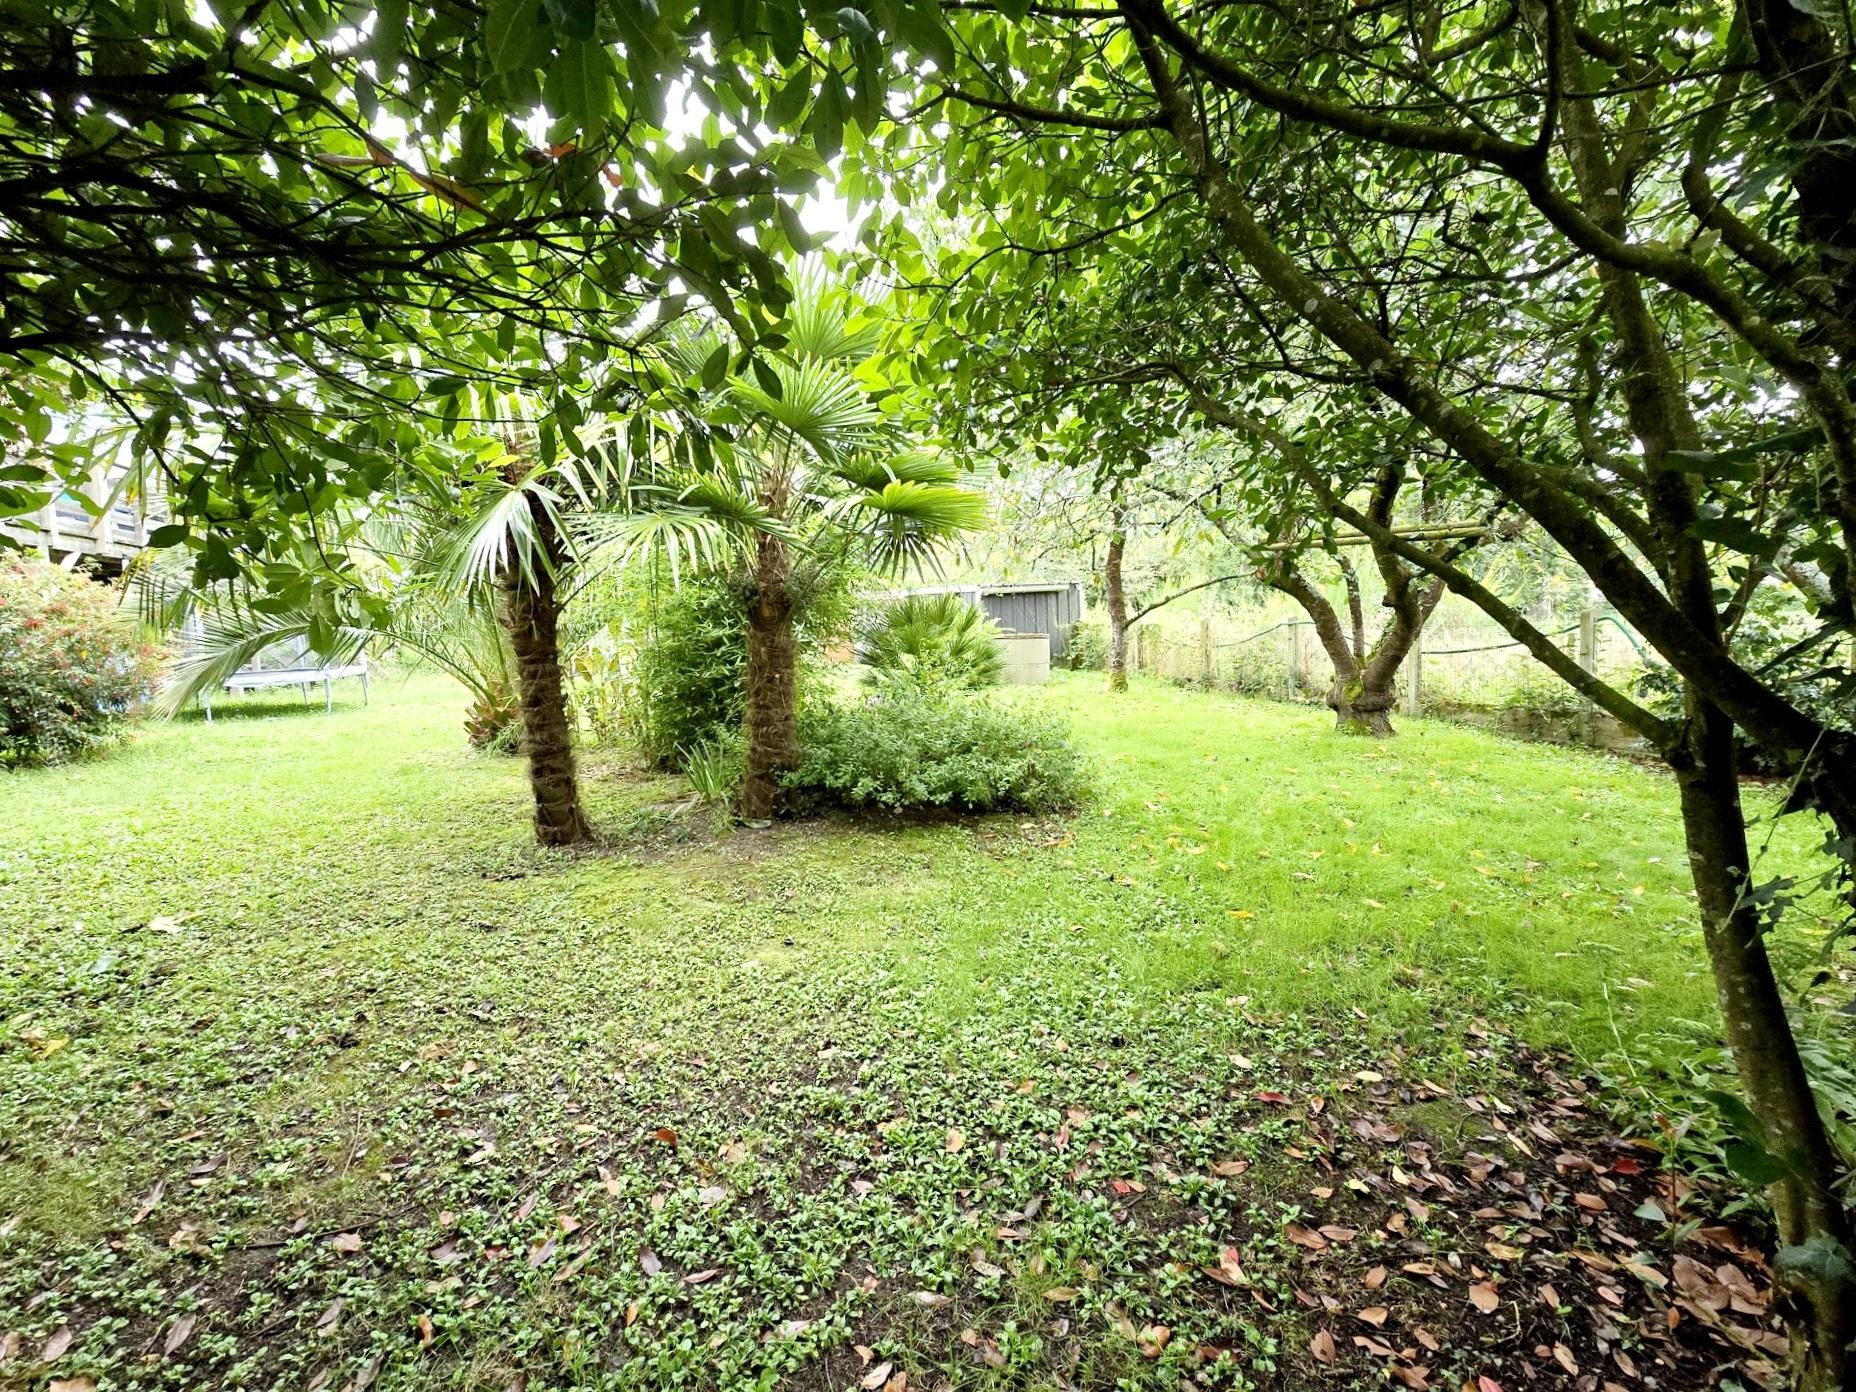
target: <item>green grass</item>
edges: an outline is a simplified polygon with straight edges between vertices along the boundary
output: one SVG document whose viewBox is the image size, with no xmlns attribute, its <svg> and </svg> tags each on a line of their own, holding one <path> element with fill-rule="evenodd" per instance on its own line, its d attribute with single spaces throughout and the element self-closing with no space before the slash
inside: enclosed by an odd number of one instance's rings
<svg viewBox="0 0 1856 1392">
<path fill-rule="evenodd" d="M 857 1342 L 929 1386 L 1047 1386 L 1176 1385 L 1195 1346 L 1229 1349 L 1224 1386 L 1275 1379 L 1297 1318 L 1188 1294 L 1192 1273 L 1238 1231 L 1260 1281 L 1289 1281 L 1274 1231 L 1306 1203 L 1307 1166 L 1286 1157 L 1313 1120 L 1246 1101 L 1256 1089 L 1336 1097 L 1367 1067 L 1457 1092 L 1504 1087 L 1515 1039 L 1593 1059 L 1629 1040 L 1644 1059 L 1709 1026 L 1713 1009 L 1666 778 L 1643 768 L 1413 720 L 1386 745 L 1334 737 L 1323 713 L 1143 686 L 1111 702 L 1086 678 L 1025 696 L 1067 710 L 1099 769 L 1097 799 L 1070 819 L 823 823 L 717 836 L 675 783 L 589 758 L 588 802 L 614 847 L 578 858 L 532 848 L 521 766 L 464 748 L 456 691 L 429 679 L 376 686 L 374 703 L 151 728 L 102 761 L 0 778 L 0 1329 L 24 1336 L 0 1387 L 37 1385 L 33 1350 L 65 1323 L 77 1337 L 54 1371 L 112 1387 L 342 1387 L 377 1358 L 378 1389 L 717 1386 L 848 1386 L 862 1371 Z M 1113 1330 L 1121 1315 L 1174 1326 L 1175 1342 L 1153 1359 Z M 1105 1177 L 1147 1175 L 1142 1222 L 1121 1214 Z M 1207 1185 L 1206 1165 L 1234 1154 L 1256 1162 L 1244 1185 Z M 162 1339 L 187 1312 L 198 1324 L 171 1357 Z M 1036 1196 L 1022 1240 L 996 1234 Z"/>
</svg>

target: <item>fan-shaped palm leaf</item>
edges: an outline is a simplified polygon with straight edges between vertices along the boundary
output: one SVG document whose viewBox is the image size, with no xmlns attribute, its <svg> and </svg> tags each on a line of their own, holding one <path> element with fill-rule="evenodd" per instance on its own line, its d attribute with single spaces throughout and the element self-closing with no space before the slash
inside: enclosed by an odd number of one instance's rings
<svg viewBox="0 0 1856 1392">
<path fill-rule="evenodd" d="M 879 490 L 856 493 L 833 505 L 833 511 L 842 524 L 868 536 L 878 567 L 894 571 L 930 565 L 936 546 L 951 538 L 984 525 L 987 504 L 981 495 L 950 485 L 893 480 Z"/>
<path fill-rule="evenodd" d="M 836 361 L 860 361 L 870 355 L 880 338 L 880 327 L 849 295 L 830 283 L 821 265 L 810 261 L 797 278 L 796 295 L 786 314 L 786 351 L 796 357 Z"/>
<path fill-rule="evenodd" d="M 809 360 L 794 364 L 778 364 L 771 369 L 778 377 L 781 389 L 777 398 L 756 382 L 737 380 L 730 387 L 731 396 L 751 417 L 759 433 L 785 434 L 803 441 L 820 461 L 832 466 L 875 441 L 880 433 L 881 414 L 863 386 L 849 370 L 836 362 Z"/>
<path fill-rule="evenodd" d="M 533 504 L 538 502 L 560 535 L 567 535 L 562 496 L 536 472 L 514 483 L 487 483 L 466 496 L 464 514 L 441 532 L 430 549 L 425 569 L 430 583 L 461 594 L 481 593 L 513 563 L 531 583 L 544 572 L 552 574 L 556 566 L 547 551 Z"/>
<path fill-rule="evenodd" d="M 171 670 L 169 681 L 153 705 L 157 711 L 172 716 L 201 695 L 220 686 L 275 644 L 307 640 L 312 630 L 312 618 L 308 610 L 294 610 L 268 615 L 240 607 L 200 607 L 188 652 Z M 320 659 L 331 666 L 351 662 L 377 634 L 373 630 L 343 626 L 333 630 L 333 643 Z"/>
<path fill-rule="evenodd" d="M 835 477 L 856 488 L 878 492 L 890 482 L 908 482 L 934 484 L 955 484 L 964 476 L 964 469 L 944 456 L 921 450 L 885 455 L 867 454 L 840 462 L 829 470 Z"/>
</svg>

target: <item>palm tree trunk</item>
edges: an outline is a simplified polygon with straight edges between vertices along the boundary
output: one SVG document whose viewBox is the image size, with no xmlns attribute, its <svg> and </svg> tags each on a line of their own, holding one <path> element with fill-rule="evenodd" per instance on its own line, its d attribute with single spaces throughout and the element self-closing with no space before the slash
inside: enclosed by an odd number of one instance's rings
<svg viewBox="0 0 1856 1392">
<path fill-rule="evenodd" d="M 764 535 L 758 543 L 754 590 L 748 610 L 746 685 L 746 772 L 741 795 L 741 817 L 748 822 L 769 821 L 779 808 L 782 777 L 797 765 L 798 747 L 796 724 L 797 645 L 791 596 L 788 587 L 789 559 L 784 541 Z"/>
<path fill-rule="evenodd" d="M 539 565 L 531 576 L 511 557 L 502 577 L 503 600 L 502 617 L 514 656 L 522 722 L 522 740 L 535 807 L 536 841 L 545 846 L 577 845 L 594 839 L 593 829 L 579 802 L 574 751 L 566 708 L 558 636 L 561 606 L 554 575 Z M 565 554 L 551 517 L 537 499 L 529 499 L 536 526 L 550 561 L 557 564 Z"/>
<path fill-rule="evenodd" d="M 1107 660 L 1108 688 L 1111 692 L 1122 692 L 1128 689 L 1127 667 L 1129 624 L 1123 577 L 1123 561 L 1126 537 L 1118 524 L 1121 516 L 1117 513 L 1117 528 L 1109 537 L 1104 565 L 1104 600 L 1108 618 L 1109 636 Z"/>
</svg>

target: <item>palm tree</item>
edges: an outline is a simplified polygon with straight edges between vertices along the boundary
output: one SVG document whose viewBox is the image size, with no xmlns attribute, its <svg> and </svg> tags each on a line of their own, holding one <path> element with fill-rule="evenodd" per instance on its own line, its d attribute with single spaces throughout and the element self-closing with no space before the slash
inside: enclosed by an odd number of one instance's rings
<svg viewBox="0 0 1856 1392">
<path fill-rule="evenodd" d="M 857 562 L 894 573 L 929 564 L 939 544 L 984 522 L 985 500 L 959 484 L 962 470 L 936 453 L 898 450 L 898 432 L 857 370 L 874 350 L 879 326 L 850 293 L 828 286 L 817 274 L 801 277 L 779 350 L 755 358 L 751 373 L 728 372 L 729 346 L 714 335 L 686 339 L 672 351 L 709 386 L 707 418 L 719 437 L 705 467 L 671 476 L 663 485 L 653 514 L 663 526 L 688 523 L 677 536 L 707 529 L 711 555 L 728 555 L 743 580 L 746 639 L 746 772 L 739 805 L 744 821 L 762 823 L 776 812 L 783 775 L 798 764 L 796 613 L 829 568 Z"/>
<path fill-rule="evenodd" d="M 750 500 L 707 498 L 699 483 L 684 489 L 688 502 L 667 507 L 666 474 L 689 477 L 709 455 L 707 427 L 679 411 L 663 413 L 647 408 L 591 426 L 577 448 L 555 451 L 524 400 L 507 397 L 475 401 L 476 420 L 502 426 L 475 436 L 471 467 L 454 492 L 421 504 L 451 519 L 413 569 L 426 586 L 496 614 L 511 651 L 538 842 L 551 846 L 576 845 L 596 838 L 580 799 L 560 640 L 562 613 L 574 594 L 612 566 L 625 563 L 647 548 L 668 555 L 673 570 L 720 567 L 732 553 L 734 529 L 778 534 L 779 526 Z M 641 403 L 664 380 L 656 359 L 641 354 L 627 369 Z"/>
<path fill-rule="evenodd" d="M 368 618 L 344 617 L 337 606 L 304 605 L 259 609 L 231 590 L 195 588 L 180 561 L 167 553 L 143 552 L 132 565 L 131 580 L 143 621 L 157 629 L 182 635 L 181 655 L 170 669 L 156 708 L 172 716 L 222 684 L 269 649 L 285 644 L 309 646 L 329 665 L 347 664 L 365 652 L 402 652 L 455 678 L 471 697 L 463 722 L 468 743 L 480 749 L 492 745 L 521 718 L 515 694 L 515 660 L 506 632 L 492 611 L 429 585 L 415 566 L 416 557 L 432 543 L 421 532 L 433 522 L 402 506 L 385 508 L 362 526 L 355 544 L 342 552 L 351 583 L 364 584 L 377 606 Z"/>
<path fill-rule="evenodd" d="M 519 402 L 483 402 L 473 405 L 489 421 L 503 408 L 506 428 L 471 442 L 443 487 L 430 483 L 382 508 L 362 529 L 368 586 L 385 606 L 365 623 L 334 620 L 309 608 L 258 611 L 229 595 L 155 591 L 153 605 L 172 628 L 185 623 L 192 640 L 164 695 L 170 711 L 210 689 L 274 644 L 308 638 L 328 662 L 346 661 L 370 645 L 407 648 L 457 678 L 472 695 L 465 725 L 473 743 L 488 743 L 519 718 L 539 844 L 564 847 L 595 839 L 580 799 L 559 642 L 561 612 L 586 562 L 569 524 L 570 515 L 624 509 L 628 483 L 607 471 L 624 452 L 606 448 L 543 465 L 534 446 L 536 435 Z"/>
<path fill-rule="evenodd" d="M 997 641 L 1001 629 L 979 607 L 955 593 L 905 596 L 890 607 L 870 629 L 865 640 L 866 684 L 879 689 L 899 685 L 977 689 L 998 685 L 1003 678 L 1004 659 Z"/>
</svg>

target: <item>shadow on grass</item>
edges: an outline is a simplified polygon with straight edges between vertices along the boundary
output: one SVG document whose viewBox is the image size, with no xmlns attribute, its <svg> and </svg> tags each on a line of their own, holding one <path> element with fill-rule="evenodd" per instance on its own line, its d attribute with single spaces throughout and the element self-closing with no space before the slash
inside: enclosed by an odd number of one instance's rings
<svg viewBox="0 0 1856 1392">
<path fill-rule="evenodd" d="M 320 690 L 314 690 L 306 700 L 293 693 L 288 697 L 271 695 L 263 697 L 227 697 L 214 700 L 211 723 L 262 719 L 337 716 L 366 709 L 365 703 L 357 698 L 336 696 L 332 710 L 326 709 Z M 174 715 L 174 723 L 188 725 L 208 724 L 204 710 L 195 705 Z"/>
</svg>

